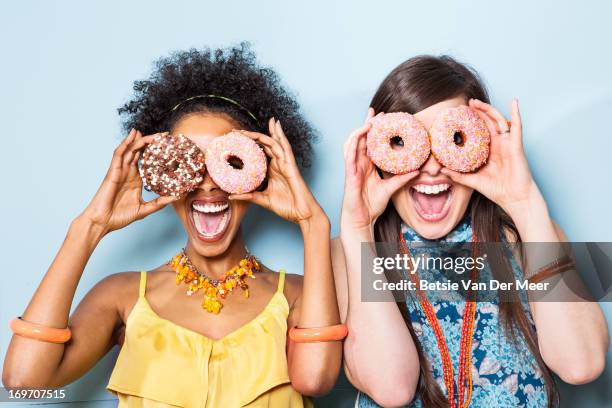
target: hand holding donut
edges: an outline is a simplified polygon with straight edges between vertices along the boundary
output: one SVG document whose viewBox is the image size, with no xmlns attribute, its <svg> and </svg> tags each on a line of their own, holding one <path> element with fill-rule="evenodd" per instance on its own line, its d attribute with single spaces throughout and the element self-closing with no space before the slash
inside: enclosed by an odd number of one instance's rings
<svg viewBox="0 0 612 408">
<path fill-rule="evenodd" d="M 101 185 L 90 203 L 81 215 L 89 220 L 95 225 L 101 228 L 103 234 L 122 228 L 159 210 L 169 203 L 176 200 L 176 197 L 159 197 L 148 202 L 144 201 L 142 197 L 142 181 L 138 170 L 137 163 L 144 147 L 154 141 L 156 135 L 144 136 L 138 131 L 132 129 L 128 135 L 114 151 L 110 166 Z"/>
<path fill-rule="evenodd" d="M 300 173 L 292 150 L 279 121 L 272 118 L 268 122 L 270 137 L 261 133 L 241 130 L 240 133 L 254 140 L 263 146 L 264 151 L 271 159 L 268 169 L 267 188 L 263 191 L 254 191 L 246 193 L 230 195 L 230 199 L 251 201 L 275 213 L 286 220 L 299 224 L 310 221 L 314 216 L 324 215 L 323 211 L 309 189 Z"/>
<path fill-rule="evenodd" d="M 468 104 L 486 123 L 491 135 L 490 153 L 487 163 L 474 173 L 460 173 L 444 167 L 441 171 L 455 181 L 478 191 L 500 206 L 510 215 L 519 207 L 527 203 L 535 194 L 539 196 L 539 190 L 533 178 L 524 152 L 522 140 L 522 124 L 517 100 L 512 100 L 511 111 L 512 121 L 508 122 L 501 113 L 490 105 L 479 100 L 471 99 Z"/>
<path fill-rule="evenodd" d="M 383 212 L 393 194 L 410 180 L 419 174 L 418 170 L 392 176 L 388 178 L 381 178 L 374 164 L 367 155 L 366 136 L 371 127 L 374 116 L 374 110 L 370 107 L 365 123 L 351 134 L 344 145 L 345 175 L 345 183 L 341 222 L 342 229 L 357 230 L 371 230 L 375 221 Z"/>
</svg>

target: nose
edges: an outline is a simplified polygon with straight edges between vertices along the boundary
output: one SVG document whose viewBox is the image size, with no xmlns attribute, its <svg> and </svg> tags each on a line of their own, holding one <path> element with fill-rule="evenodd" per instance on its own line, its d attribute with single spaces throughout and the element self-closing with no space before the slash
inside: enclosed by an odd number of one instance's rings
<svg viewBox="0 0 612 408">
<path fill-rule="evenodd" d="M 435 158 L 433 154 L 430 154 L 430 155 L 427 160 L 420 169 L 421 173 L 425 173 L 433 177 L 440 175 L 440 171 L 443 167 Z"/>
<path fill-rule="evenodd" d="M 214 182 L 210 175 L 208 171 L 204 171 L 204 178 L 202 182 L 198 187 L 198 189 L 208 193 L 212 193 L 221 191 L 220 187 Z"/>
</svg>

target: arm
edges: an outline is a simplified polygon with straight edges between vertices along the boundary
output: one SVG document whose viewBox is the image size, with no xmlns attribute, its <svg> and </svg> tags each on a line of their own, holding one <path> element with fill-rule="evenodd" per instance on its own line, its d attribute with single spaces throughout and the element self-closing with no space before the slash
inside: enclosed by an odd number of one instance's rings
<svg viewBox="0 0 612 408">
<path fill-rule="evenodd" d="M 555 225 L 549 215 L 546 203 L 531 174 L 524 152 L 522 140 L 522 125 L 517 100 L 512 102 L 512 120 L 509 125 L 505 118 L 492 106 L 477 100 L 470 100 L 470 104 L 486 122 L 491 134 L 491 151 L 488 163 L 475 173 L 463 174 L 446 169 L 441 170 L 455 181 L 479 191 L 501 207 L 512 218 L 525 245 L 527 264 L 532 270 L 547 264 L 564 252 L 562 247 L 554 244 L 566 241 L 566 237 Z M 598 303 L 581 300 L 562 280 L 546 296 L 554 296 L 556 300 L 563 298 L 564 302 L 544 301 L 533 301 L 530 293 L 530 305 L 537 331 L 539 348 L 544 361 L 551 370 L 568 383 L 579 384 L 591 381 L 598 377 L 604 369 L 605 357 L 609 342 L 607 324 Z M 582 284 L 576 271 L 566 271 L 563 277 L 573 279 L 577 286 Z M 546 243 L 546 250 L 541 246 L 534 250 L 528 243 Z M 559 277 L 551 277 L 551 281 Z"/>
<path fill-rule="evenodd" d="M 557 282 L 552 289 L 542 296 L 560 301 L 540 299 L 542 301 L 529 301 L 538 336 L 538 345 L 543 359 L 548 367 L 564 381 L 571 384 L 583 384 L 594 380 L 601 375 L 605 367 L 605 358 L 609 343 L 609 336 L 606 319 L 598 303 L 581 299 L 566 283 L 571 280 L 571 287 L 575 289 L 577 285 L 582 285 L 581 278 L 576 270 L 563 272 L 563 280 L 553 276 L 545 281 Z M 512 217 L 524 242 L 546 242 L 546 250 L 535 248 L 531 251 L 527 248 L 527 264 L 545 265 L 555 259 L 547 257 L 547 253 L 562 254 L 561 244 L 556 252 L 553 243 L 567 241 L 565 234 L 550 218 L 545 201 L 537 191 L 526 207 L 514 209 Z"/>
<path fill-rule="evenodd" d="M 268 172 L 268 185 L 264 191 L 229 196 L 229 199 L 250 201 L 272 211 L 281 217 L 299 225 L 304 241 L 304 274 L 302 290 L 292 306 L 288 320 L 289 327 L 313 328 L 334 325 L 340 322 L 331 267 L 329 220 L 317 202 L 300 174 L 290 145 L 279 122 L 270 118 L 269 125 L 270 136 L 254 132 L 241 131 L 242 133 L 260 143 L 271 160 Z M 341 342 L 295 343 L 289 340 L 287 352 L 289 374 L 293 387 L 299 392 L 306 395 L 321 395 L 327 393 L 334 385 L 340 368 L 342 348 Z"/>
<path fill-rule="evenodd" d="M 138 132 L 132 131 L 119 147 L 115 150 L 109 171 L 94 198 L 84 212 L 72 222 L 65 240 L 22 316 L 24 320 L 56 328 L 63 328 L 69 325 L 72 331 L 72 339 L 64 344 L 50 343 L 13 335 L 6 354 L 2 376 L 2 383 L 8 387 L 43 387 L 60 386 L 73 381 L 92 367 L 111 347 L 113 330 L 120 323 L 117 292 L 121 278 L 117 276 L 108 277 L 97 284 L 84 298 L 70 319 L 69 314 L 76 289 L 89 258 L 104 235 L 110 231 L 120 228 L 161 208 L 167 203 L 168 199 L 159 199 L 145 204 L 140 197 L 141 187 L 136 165 L 139 152 L 152 137 L 142 137 Z"/>
<path fill-rule="evenodd" d="M 419 173 L 415 172 L 382 180 L 366 154 L 365 136 L 371 125 L 366 120 L 366 125 L 356 130 L 347 141 L 344 148 L 346 178 L 341 220 L 340 245 L 335 245 L 334 260 L 338 297 L 345 300 L 340 306 L 343 319 L 349 327 L 349 333 L 344 345 L 344 367 L 348 378 L 355 387 L 366 393 L 378 403 L 385 406 L 405 405 L 413 399 L 418 382 L 420 366 L 416 348 L 405 322 L 391 294 L 385 302 L 361 302 L 361 256 L 376 257 L 373 247 L 369 253 L 361 253 L 362 242 L 374 242 L 373 225 L 385 208 L 392 194 Z M 371 108 L 367 119 L 373 116 Z"/>
<path fill-rule="evenodd" d="M 290 314 L 288 321 L 289 328 L 295 326 L 305 328 L 322 327 L 335 325 L 340 322 L 331 265 L 330 242 L 330 225 L 326 216 L 322 214 L 310 221 L 299 223 L 304 240 L 304 276 L 301 295 L 296 302 Z M 332 341 L 313 343 L 295 343 L 289 340 L 288 345 L 288 354 L 289 374 L 293 385 L 301 394 L 316 396 L 323 395 L 329 392 L 335 383 L 340 369 L 342 357 L 342 341 Z"/>
</svg>

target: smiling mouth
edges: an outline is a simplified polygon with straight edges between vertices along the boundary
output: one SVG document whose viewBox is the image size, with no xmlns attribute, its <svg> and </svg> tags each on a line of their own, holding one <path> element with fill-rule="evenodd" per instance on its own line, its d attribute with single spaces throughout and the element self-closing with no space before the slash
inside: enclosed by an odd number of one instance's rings
<svg viewBox="0 0 612 408">
<path fill-rule="evenodd" d="M 231 208 L 228 201 L 222 200 L 211 202 L 195 200 L 191 204 L 191 219 L 200 239 L 204 241 L 210 242 L 219 240 L 224 234 L 227 229 L 231 216 Z"/>
<path fill-rule="evenodd" d="M 452 185 L 445 183 L 440 183 L 435 185 L 425 184 L 416 184 L 410 187 L 410 192 L 417 214 L 426 221 L 433 222 L 442 220 L 448 214 L 452 198 Z"/>
</svg>

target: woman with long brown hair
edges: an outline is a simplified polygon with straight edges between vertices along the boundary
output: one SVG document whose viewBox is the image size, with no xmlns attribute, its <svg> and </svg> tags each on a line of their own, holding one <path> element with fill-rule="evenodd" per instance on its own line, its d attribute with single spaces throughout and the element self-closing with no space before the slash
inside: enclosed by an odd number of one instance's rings
<svg viewBox="0 0 612 408">
<path fill-rule="evenodd" d="M 333 260 L 341 317 L 350 327 L 344 347 L 346 375 L 360 391 L 357 403 L 359 407 L 404 405 L 434 407 L 524 406 L 528 407 L 555 406 L 559 402 L 552 373 L 569 383 L 580 384 L 593 380 L 603 371 L 609 338 L 605 318 L 596 302 L 556 302 L 514 301 L 427 301 L 427 295 L 418 298 L 407 296 L 404 301 L 370 302 L 362 301 L 362 257 L 395 256 L 388 246 L 377 252 L 376 247 L 362 244 L 377 242 L 410 246 L 415 242 L 452 243 L 540 242 L 557 243 L 568 240 L 550 217 L 546 202 L 531 174 L 522 146 L 522 127 L 517 101 L 512 101 L 511 122 L 489 103 L 488 93 L 474 70 L 450 57 L 419 56 L 403 62 L 385 78 L 374 96 L 364 125 L 353 132 L 344 145 L 346 175 L 340 238 L 333 245 Z M 418 170 L 399 175 L 383 172 L 374 165 L 367 154 L 366 136 L 372 125 L 372 118 L 378 113 L 405 112 L 411 114 L 428 129 L 443 110 L 466 105 L 485 122 L 491 138 L 488 162 L 474 173 L 458 173 L 442 166 L 432 154 Z M 521 264 L 512 258 L 507 262 L 496 262 L 492 272 L 496 278 L 526 277 Z M 384 278 L 391 282 L 400 278 L 391 271 Z M 471 315 L 465 313 L 470 302 L 474 305 Z"/>
</svg>

